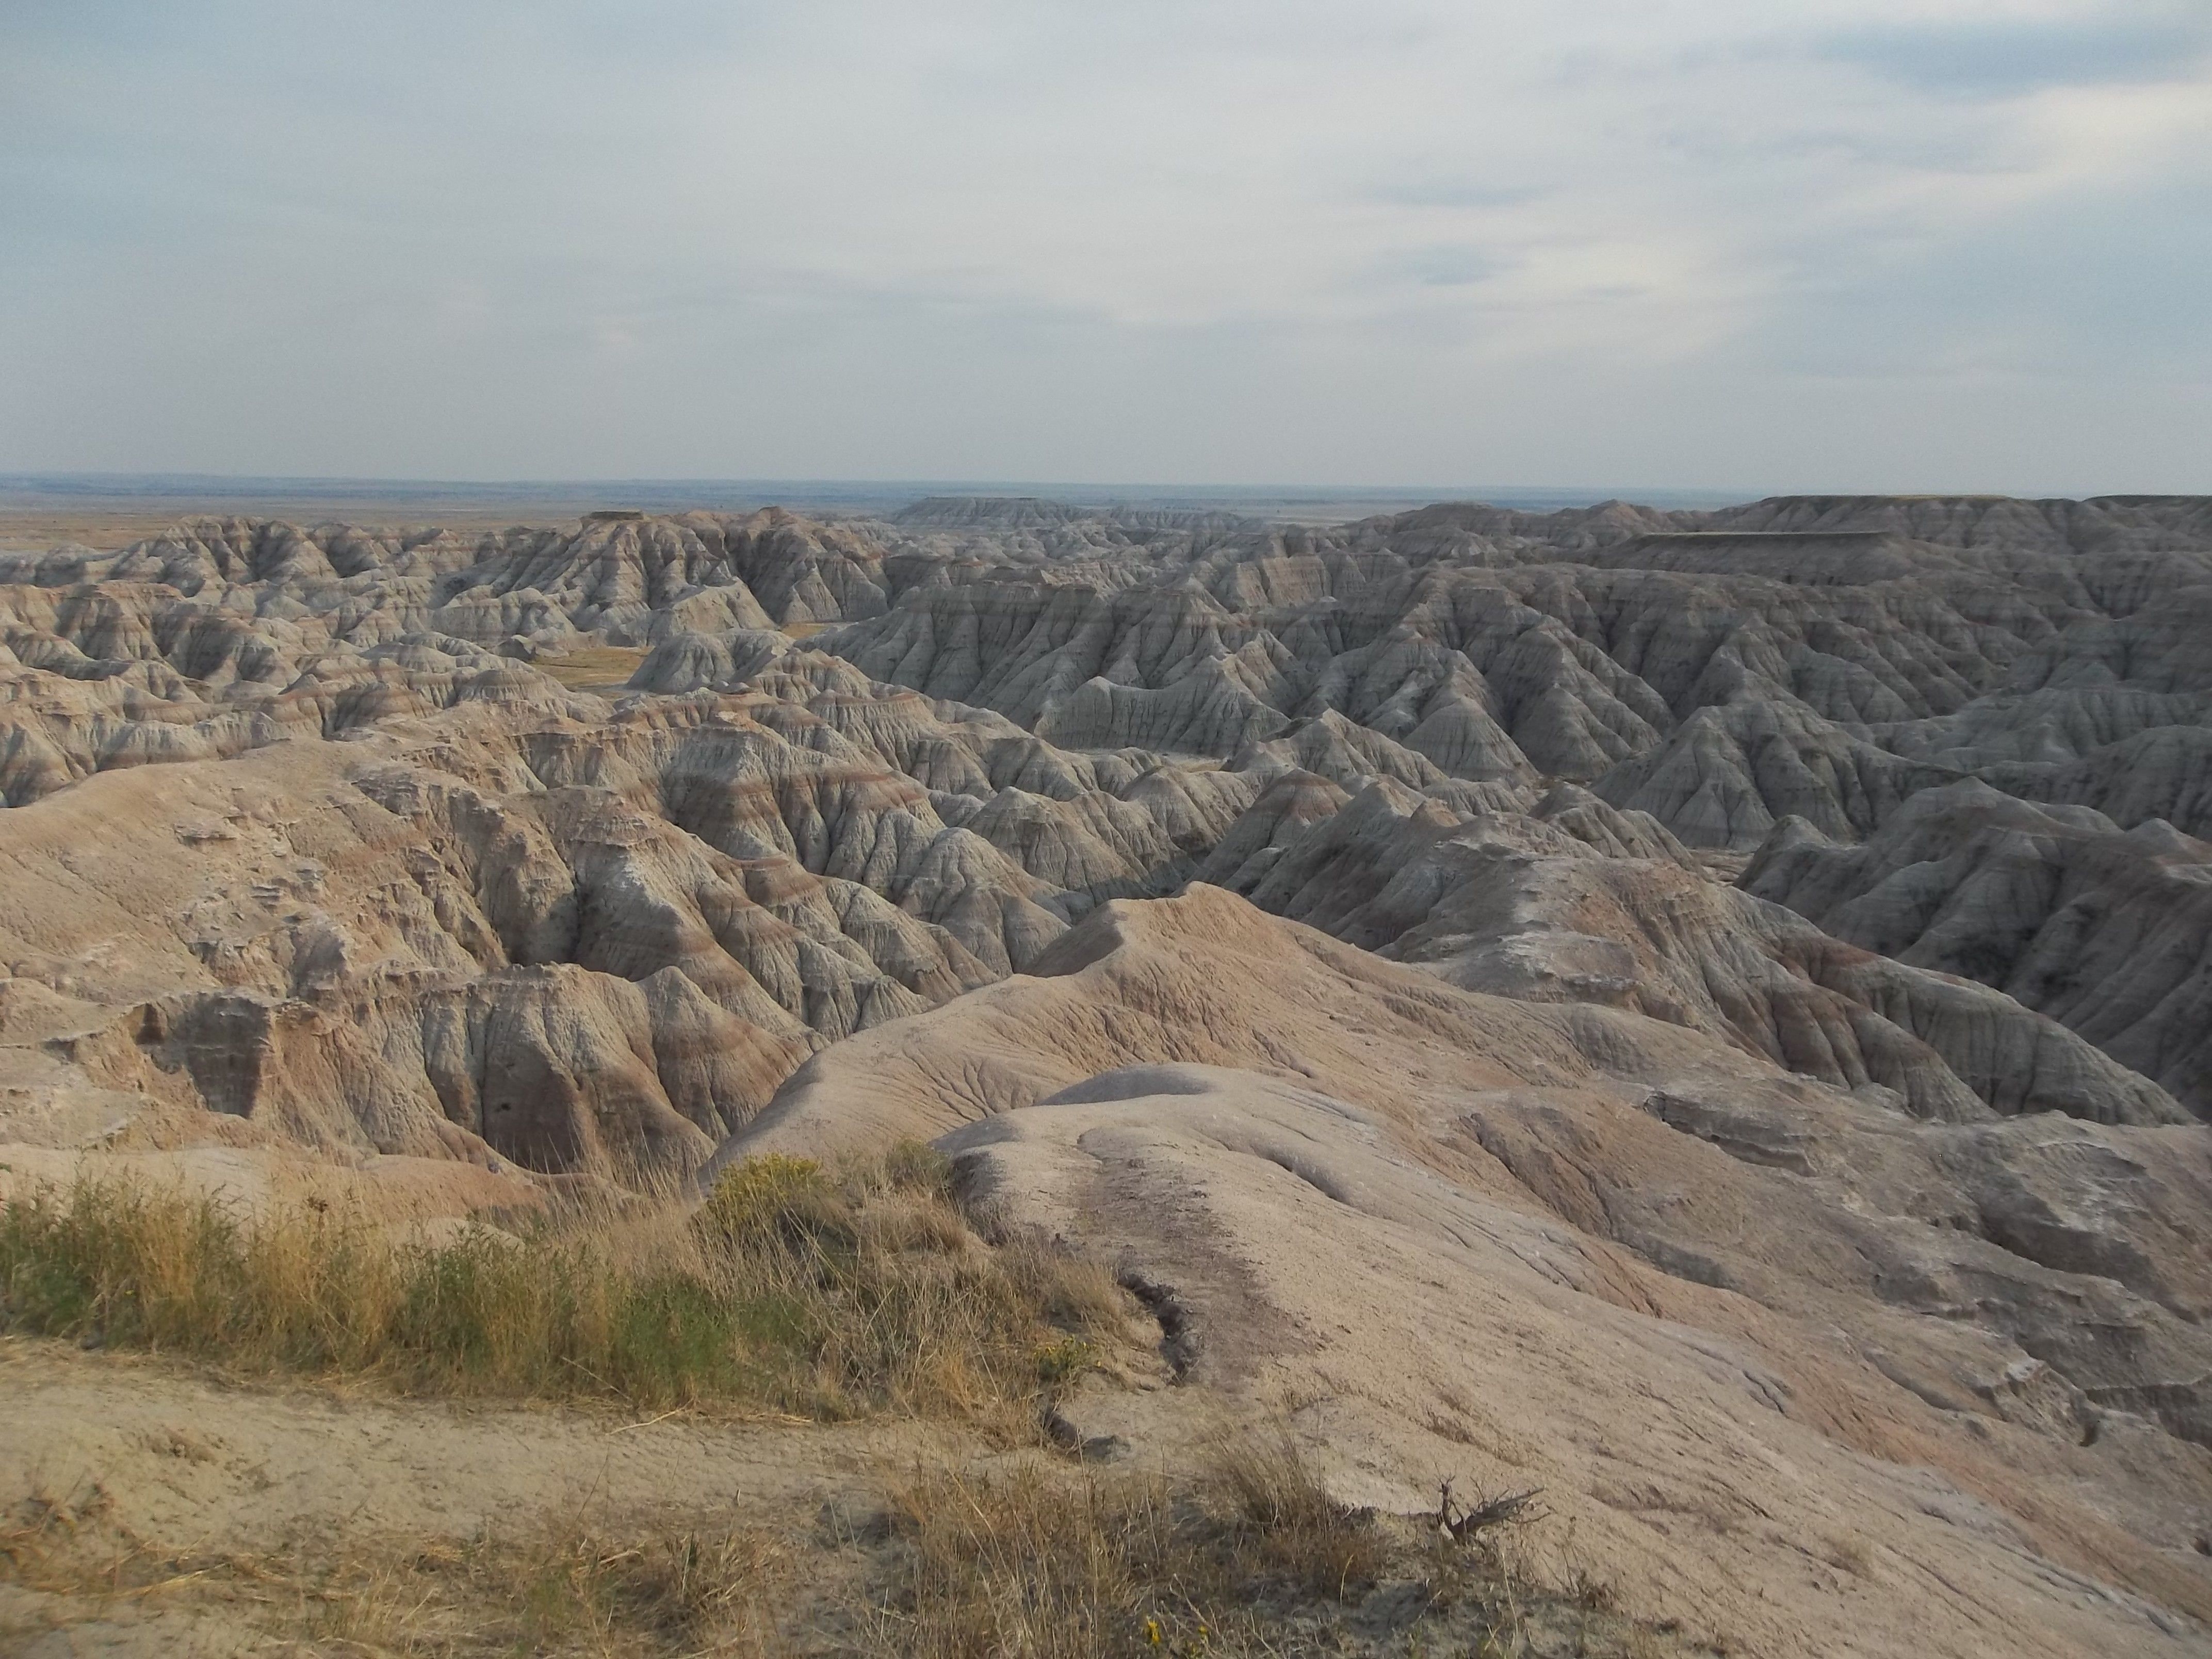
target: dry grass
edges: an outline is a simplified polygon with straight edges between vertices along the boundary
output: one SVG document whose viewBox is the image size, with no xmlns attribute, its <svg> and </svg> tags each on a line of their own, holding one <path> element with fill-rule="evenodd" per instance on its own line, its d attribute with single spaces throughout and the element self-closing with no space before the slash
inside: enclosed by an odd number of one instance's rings
<svg viewBox="0 0 2212 1659">
<path fill-rule="evenodd" d="M 534 1524 L 467 1541 L 364 1538 L 308 1543 L 278 1554 L 165 1553 L 115 1523 L 98 1489 L 63 1499 L 41 1493 L 16 1524 L 0 1528 L 0 1577 L 112 1617 L 119 1606 L 145 1615 L 179 1610 L 221 1617 L 242 1646 L 255 1638 L 300 1644 L 300 1650 L 461 1659 L 512 1654 L 589 1655 L 605 1659 L 701 1653 L 764 1656 L 788 1652 L 779 1627 L 803 1541 L 775 1527 L 730 1525 L 726 1517 L 639 1517 L 623 1522 Z"/>
<path fill-rule="evenodd" d="M 241 1370 L 358 1376 L 418 1391 L 771 1408 L 826 1418 L 892 1410 L 976 1419 L 969 1458 L 882 1481 L 882 1516 L 857 1523 L 758 1513 L 515 1516 L 479 1539 L 299 1538 L 280 1553 L 234 1554 L 204 1539 L 180 1553 L 131 1534 L 98 1488 L 38 1498 L 0 1526 L 0 1579 L 50 1598 L 58 1623 L 94 1616 L 227 1621 L 242 1649 L 270 1637 L 303 1650 L 470 1658 L 493 1654 L 842 1656 L 846 1659 L 1091 1659 L 1092 1656 L 1455 1653 L 1559 1656 L 1686 1650 L 1620 1614 L 1588 1574 L 1547 1583 L 1522 1567 L 1511 1535 L 1542 1521 L 1523 1496 L 1442 1501 L 1437 1516 L 1410 1519 L 1358 1511 L 1336 1500 L 1284 1436 L 1223 1440 L 1191 1471 L 1099 1469 L 1040 1449 L 1037 1407 L 1126 1343 L 1133 1304 L 1103 1269 L 1027 1242 L 987 1243 L 955 1205 L 943 1158 L 912 1146 L 849 1169 L 767 1158 L 728 1170 L 702 1206 L 607 1196 L 500 1231 L 485 1224 L 447 1243 L 411 1242 L 326 1203 L 247 1215 L 180 1191 L 96 1182 L 13 1200 L 0 1211 L 0 1327 L 85 1341 L 191 1355 Z M 157 1449 L 189 1461 L 207 1450 L 173 1430 Z"/>
<path fill-rule="evenodd" d="M 250 1216 L 180 1190 L 97 1181 L 13 1200 L 0 1210 L 0 1329 L 191 1356 L 242 1370 L 368 1376 L 417 1393 L 617 1398 L 646 1407 L 731 1402 L 831 1419 L 882 1410 L 963 1415 L 1035 1397 L 1070 1378 L 1079 1356 L 1121 1340 L 1130 1304 L 1100 1269 L 1032 1245 L 987 1246 L 951 1201 L 942 1159 L 927 1148 L 902 1148 L 881 1161 L 830 1173 L 799 1159 L 766 1159 L 734 1166 L 697 1212 L 672 1200 L 600 1200 L 502 1230 L 482 1224 L 443 1244 L 412 1243 L 337 1206 L 299 1206 Z"/>
<path fill-rule="evenodd" d="M 532 665 L 569 690 L 604 695 L 623 690 L 648 653 L 645 647 L 588 647 L 575 651 L 538 658 Z"/>
<path fill-rule="evenodd" d="M 1620 1616 L 1587 1573 L 1553 1585 L 1520 1567 L 1511 1533 L 1535 1522 L 1524 1510 L 1456 1538 L 1425 1520 L 1358 1511 L 1335 1500 L 1286 1437 L 1255 1437 L 1222 1443 L 1193 1480 L 1014 1462 L 997 1468 L 954 1468 L 919 1474 L 895 1486 L 890 1498 L 890 1545 L 856 1640 L 845 1644 L 876 1659 L 1091 1659 L 1091 1656 L 1142 1655 L 1190 1659 L 1300 1653 L 1589 1656 L 1689 1651 L 1652 1626 Z"/>
<path fill-rule="evenodd" d="M 1351 1510 L 1333 1498 L 1291 1440 L 1279 1437 L 1231 1442 L 1217 1449 L 1211 1463 L 1212 1485 L 1239 1547 L 1254 1570 L 1283 1577 L 1310 1595 L 1342 1598 L 1371 1584 L 1382 1570 L 1386 1551 L 1371 1518 Z"/>
<path fill-rule="evenodd" d="M 1073 1659 L 1141 1650 L 1148 1609 L 1179 1574 L 1182 1538 L 1174 1502 L 1164 1482 L 1139 1476 L 1109 1478 L 1090 1473 L 1077 1484 L 1027 1462 L 1000 1472 L 951 1468 L 916 1475 L 891 1493 L 890 1514 L 896 1553 L 865 1620 L 860 1646 L 866 1653 L 930 1659 L 981 1659 L 985 1656 L 1022 1656 L 1024 1659 Z"/>
<path fill-rule="evenodd" d="M 419 1550 L 389 1545 L 357 1549 L 293 1586 L 293 1626 L 319 1650 L 341 1646 L 384 1654 L 445 1656 L 526 1653 L 617 1656 L 700 1653 L 765 1655 L 781 1651 L 778 1600 L 789 1590 L 793 1559 L 788 1540 L 770 1528 L 732 1528 L 702 1520 L 696 1523 L 561 1528 L 524 1536 Z"/>
<path fill-rule="evenodd" d="M 1157 1473 L 1074 1468 L 1030 1453 L 918 1471 L 886 1481 L 883 1516 L 855 1522 L 799 1514 L 581 1516 L 516 1520 L 492 1535 L 464 1541 L 362 1537 L 303 1541 L 273 1555 L 164 1554 L 115 1526 L 96 1491 L 69 1503 L 45 1498 L 15 1529 L 0 1528 L 0 1577 L 82 1603 L 86 1617 L 117 1609 L 227 1618 L 242 1648 L 270 1637 L 307 1650 L 460 1659 L 520 1653 L 623 1659 L 705 1654 L 850 1659 L 1109 1659 L 1120 1655 L 1216 1659 L 1290 1655 L 1656 1656 L 1700 1651 L 1668 1628 L 1623 1618 L 1588 1581 L 1547 1586 L 1514 1566 L 1507 1538 L 1455 1540 L 1419 1521 L 1358 1512 L 1333 1502 L 1285 1441 L 1257 1439 L 1224 1444 L 1199 1477 L 1178 1482 Z"/>
</svg>

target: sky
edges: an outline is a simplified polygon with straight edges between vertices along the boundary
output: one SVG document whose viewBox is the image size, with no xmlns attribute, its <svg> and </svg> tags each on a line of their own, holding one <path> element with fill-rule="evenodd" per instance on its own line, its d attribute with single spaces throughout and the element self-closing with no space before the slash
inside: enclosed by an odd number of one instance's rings
<svg viewBox="0 0 2212 1659">
<path fill-rule="evenodd" d="M 445 478 L 1030 478 L 1196 484 L 1544 485 L 2036 494 L 2212 490 L 2212 0 L 0 0 L 0 469 Z"/>
</svg>

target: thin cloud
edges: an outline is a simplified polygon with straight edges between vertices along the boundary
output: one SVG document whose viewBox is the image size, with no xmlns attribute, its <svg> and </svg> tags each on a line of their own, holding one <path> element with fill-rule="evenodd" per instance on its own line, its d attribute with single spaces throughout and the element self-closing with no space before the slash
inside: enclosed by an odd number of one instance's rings
<svg viewBox="0 0 2212 1659">
<path fill-rule="evenodd" d="M 303 9 L 265 0 L 35 4 L 0 57 L 0 465 L 338 474 L 1081 477 L 1144 480 L 1554 478 L 1906 486 L 2184 487 L 2203 466 L 2202 225 L 2212 221 L 2212 78 L 2189 11 L 2038 0 L 1805 0 L 1778 23 L 1771 0 L 1604 0 L 1544 9 L 1496 0 L 1139 0 L 1113 9 L 1012 0 L 486 3 Z M 1975 377 L 2032 373 L 2081 414 L 2022 429 Z M 1880 428 L 1805 393 L 1846 368 L 1899 386 Z M 1965 377 L 1931 399 L 1929 364 Z M 2142 205 L 2123 226 L 2098 203 Z"/>
<path fill-rule="evenodd" d="M 2185 78 L 2212 48 L 2212 26 L 2079 20 L 2032 21 L 2001 20 L 1984 22 L 1942 22 L 1851 29 L 1827 36 L 1814 46 L 1816 56 L 1856 66 L 1912 88 L 1978 97 L 2015 96 L 2051 87 L 2142 83 Z"/>
</svg>

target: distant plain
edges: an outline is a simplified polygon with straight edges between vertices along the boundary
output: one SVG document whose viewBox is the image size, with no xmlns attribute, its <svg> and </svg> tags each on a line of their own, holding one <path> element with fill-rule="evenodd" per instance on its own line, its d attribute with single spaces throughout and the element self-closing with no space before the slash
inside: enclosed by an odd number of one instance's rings
<svg viewBox="0 0 2212 1659">
<path fill-rule="evenodd" d="M 1498 485 L 1408 488 L 1121 484 L 962 480 L 902 481 L 735 479 L 491 482 L 301 478 L 157 474 L 0 474 L 0 550 L 37 550 L 71 542 L 104 551 L 118 550 L 184 519 L 205 515 L 275 518 L 305 524 L 340 521 L 371 527 L 426 525 L 459 529 L 564 525 L 592 510 L 750 512 L 775 505 L 816 517 L 884 517 L 930 495 L 1036 496 L 1076 505 L 1225 511 L 1273 522 L 1334 523 L 1451 500 L 1474 500 L 1536 512 L 1620 498 L 1662 507 L 1717 507 L 1759 492 Z"/>
</svg>

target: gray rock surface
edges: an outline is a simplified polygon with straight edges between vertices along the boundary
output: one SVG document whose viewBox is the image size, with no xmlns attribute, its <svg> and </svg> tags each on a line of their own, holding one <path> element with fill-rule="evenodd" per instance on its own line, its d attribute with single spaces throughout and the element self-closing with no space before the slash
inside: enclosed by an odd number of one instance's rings
<svg viewBox="0 0 2212 1659">
<path fill-rule="evenodd" d="M 119 552 L 0 556 L 0 1176 L 80 1158 L 313 1158 L 456 1191 L 702 1176 L 733 1157 L 939 1136 L 1006 1219 L 1094 1248 L 1186 1323 L 1189 1386 L 1285 1417 L 1363 1501 L 1407 1504 L 1412 1468 L 1542 1483 L 1645 1592 L 1727 1611 L 1742 1651 L 1820 1652 L 1829 1596 L 1849 1595 L 1868 1652 L 2202 1652 L 2212 1606 L 2212 501 L 1784 498 L 1705 514 L 1604 505 L 1542 515 L 1461 503 L 1327 527 L 1028 501 L 933 500 L 886 522 L 685 514 L 471 535 L 200 520 Z"/>
<path fill-rule="evenodd" d="M 82 960 L 104 945 L 81 927 L 18 928 L 10 972 L 167 1034 L 136 1045 L 196 1103 L 328 1140 L 442 1146 L 452 1125 L 549 1169 L 623 1159 L 695 1164 L 815 1047 L 1021 970 L 1095 903 L 1204 879 L 1463 984 L 1637 1009 L 1943 1121 L 2045 1110 L 2142 1124 L 2210 1111 L 2200 845 L 2212 805 L 2212 535 L 2203 502 L 2173 497 L 2080 503 L 1793 499 L 1696 515 L 1607 505 L 1546 515 L 1455 505 L 1337 526 L 1273 526 L 1220 514 L 1080 510 L 1047 501 L 928 501 L 890 523 L 696 514 L 471 535 L 200 520 L 113 555 L 73 548 L 0 561 L 0 787 L 23 881 L 66 855 L 38 804 L 90 789 L 115 857 L 191 864 L 189 904 L 110 930 L 122 955 L 152 926 L 191 963 L 123 994 Z M 294 891 L 235 826 L 240 789 L 292 824 L 305 797 L 377 856 L 319 862 L 320 886 Z M 341 1013 L 374 1054 L 311 1111 L 283 1062 L 293 1003 Z M 598 1081 L 529 1127 L 493 1136 L 482 1079 L 509 1070 Z M 556 1036 L 527 1014 L 525 969 L 580 971 L 562 1000 L 598 1011 Z"/>
<path fill-rule="evenodd" d="M 2154 1079 L 2200 1115 L 2212 1116 L 2212 847 L 2152 817 L 2125 831 L 2094 809 L 2025 803 L 1975 780 L 1914 795 L 1863 844 L 1835 844 L 1799 820 L 1779 825 L 1742 877 L 1743 887 L 1798 912 L 1832 935 L 1894 960 L 1994 986 L 2057 1020 L 2144 1076 Z"/>
</svg>

